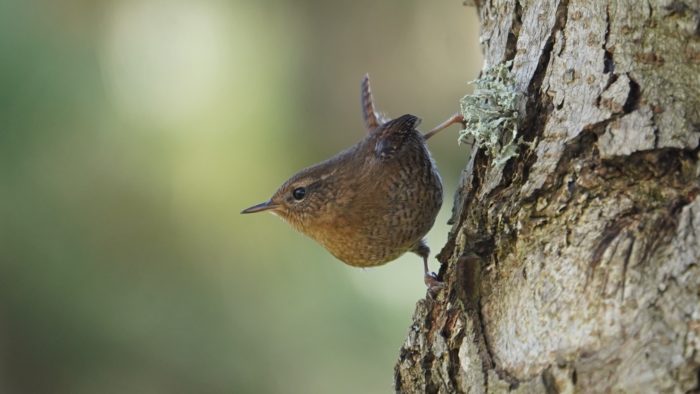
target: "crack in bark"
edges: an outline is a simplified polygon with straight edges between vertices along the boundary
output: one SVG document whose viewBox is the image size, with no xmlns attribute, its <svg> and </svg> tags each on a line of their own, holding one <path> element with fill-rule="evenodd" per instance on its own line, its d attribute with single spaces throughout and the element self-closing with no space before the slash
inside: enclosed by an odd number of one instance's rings
<svg viewBox="0 0 700 394">
<path fill-rule="evenodd" d="M 634 208 L 632 211 L 624 213 L 617 217 L 614 222 L 610 224 L 603 230 L 589 263 L 589 275 L 592 275 L 595 268 L 599 265 L 603 255 L 613 241 L 618 238 L 618 235 L 627 227 L 637 220 L 639 212 Z"/>
<path fill-rule="evenodd" d="M 541 376 L 543 385 L 545 389 L 546 394 L 558 394 L 559 392 L 556 386 L 555 379 L 551 371 L 551 366 L 543 372 Z"/>
<path fill-rule="evenodd" d="M 516 53 L 517 39 L 519 36 L 520 29 L 522 25 L 522 6 L 519 1 L 515 1 L 514 16 L 512 20 L 510 31 L 508 34 L 508 37 L 506 41 L 504 55 L 504 61 L 511 60 L 514 58 Z"/>
<path fill-rule="evenodd" d="M 627 280 L 626 275 L 627 277 L 627 270 L 635 243 L 636 239 L 632 234 L 630 237 L 630 244 L 624 257 L 622 270 L 621 281 L 621 287 L 620 302 L 624 301 L 625 293 L 625 289 Z"/>
<path fill-rule="evenodd" d="M 464 332 L 464 328 L 460 328 L 456 335 L 454 335 L 456 342 L 451 344 L 447 343 L 452 347 L 448 351 L 448 357 L 450 361 L 447 367 L 448 378 L 452 386 L 455 390 L 461 387 L 458 377 L 461 366 L 459 356 L 459 349 L 460 349 L 465 336 Z M 446 320 L 445 327 L 451 327 L 459 318 L 459 314 L 464 314 L 463 310 L 459 308 L 451 311 L 450 316 Z M 444 335 L 448 340 L 453 336 L 451 332 Z"/>
<path fill-rule="evenodd" d="M 421 361 L 421 366 L 423 371 L 425 371 L 425 393 L 437 393 L 439 389 L 435 385 L 433 381 L 433 363 L 435 359 L 432 352 L 428 351 L 425 355 Z"/>
<path fill-rule="evenodd" d="M 629 73 L 626 73 L 627 76 L 630 82 L 629 81 L 630 90 L 626 101 L 623 106 L 623 113 L 627 114 L 632 112 L 638 109 L 640 104 L 642 95 L 641 94 L 640 86 L 632 77 Z M 653 145 L 657 147 L 657 144 Z"/>
<path fill-rule="evenodd" d="M 606 30 L 602 46 L 604 51 L 604 66 L 603 73 L 609 73 L 614 76 L 615 64 L 613 58 L 613 54 L 609 50 L 608 45 L 610 33 L 610 2 L 606 6 L 606 18 L 605 22 Z"/>
<path fill-rule="evenodd" d="M 665 210 L 668 214 L 663 214 L 653 222 L 652 227 L 655 230 L 650 242 L 646 244 L 639 262 L 640 264 L 649 261 L 650 257 L 658 250 L 660 245 L 664 244 L 668 237 L 672 235 L 674 230 L 678 225 L 678 215 L 682 209 L 684 207 L 693 201 L 683 196 L 681 196 L 667 206 Z"/>
<path fill-rule="evenodd" d="M 523 132 L 522 137 L 525 142 L 531 143 L 542 135 L 548 119 L 552 112 L 552 98 L 546 95 L 542 96 L 541 88 L 544 78 L 546 69 L 552 56 L 552 52 L 557 32 L 562 31 L 567 21 L 568 0 L 562 0 L 558 5 L 555 15 L 555 21 L 548 37 L 547 41 L 544 46 L 534 73 L 534 78 L 529 82 L 527 93 L 528 100 L 526 104 L 526 118 L 524 119 L 520 128 Z M 537 155 L 535 155 L 530 147 L 532 145 L 526 145 L 529 153 L 527 157 L 522 161 L 521 170 L 523 175 L 519 182 L 524 185 L 529 177 L 530 170 L 537 159 Z M 504 173 L 504 178 L 509 179 L 508 175 Z"/>
</svg>

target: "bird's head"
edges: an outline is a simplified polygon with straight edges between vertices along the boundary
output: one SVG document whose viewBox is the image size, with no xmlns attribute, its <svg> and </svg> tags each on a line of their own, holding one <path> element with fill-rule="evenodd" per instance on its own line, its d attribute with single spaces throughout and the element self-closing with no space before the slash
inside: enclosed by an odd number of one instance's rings
<svg viewBox="0 0 700 394">
<path fill-rule="evenodd" d="M 332 212 L 334 202 L 338 196 L 336 185 L 337 163 L 331 162 L 324 162 L 303 170 L 294 175 L 281 185 L 269 200 L 245 209 L 241 213 L 245 214 L 268 211 L 281 217 L 296 229 L 303 232 L 308 233 L 309 229 L 328 219 L 328 215 Z"/>
</svg>

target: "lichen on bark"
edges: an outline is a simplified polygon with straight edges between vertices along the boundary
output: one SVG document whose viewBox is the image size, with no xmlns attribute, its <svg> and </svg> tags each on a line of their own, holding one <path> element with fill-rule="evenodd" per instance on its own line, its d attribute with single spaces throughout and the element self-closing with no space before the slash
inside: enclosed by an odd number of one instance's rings
<svg viewBox="0 0 700 394">
<path fill-rule="evenodd" d="M 460 101 L 460 112 L 464 120 L 465 127 L 460 133 L 459 142 L 468 142 L 473 139 L 475 148 L 484 150 L 491 158 L 491 165 L 502 168 L 506 162 L 517 155 L 519 145 L 523 140 L 518 138 L 518 102 L 520 98 L 518 93 L 515 89 L 515 79 L 510 70 L 513 62 L 505 62 L 485 70 L 479 78 L 472 82 L 476 87 L 474 92 L 463 97 Z"/>
</svg>

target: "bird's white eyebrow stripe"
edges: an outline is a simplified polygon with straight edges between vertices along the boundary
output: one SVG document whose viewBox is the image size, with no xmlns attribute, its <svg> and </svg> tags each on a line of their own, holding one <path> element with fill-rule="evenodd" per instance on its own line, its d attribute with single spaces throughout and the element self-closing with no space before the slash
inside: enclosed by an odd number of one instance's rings
<svg viewBox="0 0 700 394">
<path fill-rule="evenodd" d="M 334 175 L 336 171 L 335 169 L 329 173 L 324 174 L 320 176 L 319 180 L 324 180 Z"/>
</svg>

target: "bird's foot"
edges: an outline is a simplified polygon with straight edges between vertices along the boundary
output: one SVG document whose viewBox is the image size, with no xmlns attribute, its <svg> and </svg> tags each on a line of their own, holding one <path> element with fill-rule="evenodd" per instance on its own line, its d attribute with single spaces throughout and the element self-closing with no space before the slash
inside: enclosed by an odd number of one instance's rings
<svg viewBox="0 0 700 394">
<path fill-rule="evenodd" d="M 445 288 L 445 283 L 439 280 L 436 274 L 431 272 L 426 272 L 424 276 L 424 281 L 428 289 L 428 291 L 431 296 L 435 296 L 439 291 Z"/>
<path fill-rule="evenodd" d="M 463 116 L 459 113 L 456 113 L 439 125 L 430 131 L 424 134 L 424 139 L 426 140 L 441 131 L 454 124 L 459 123 L 462 125 L 462 128 L 466 128 L 467 123 Z"/>
</svg>

